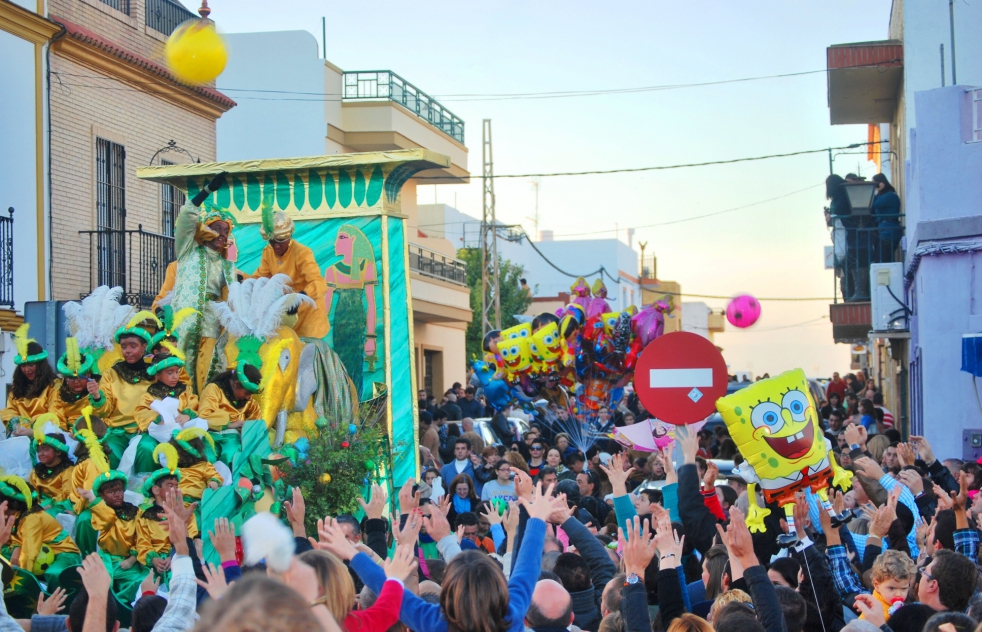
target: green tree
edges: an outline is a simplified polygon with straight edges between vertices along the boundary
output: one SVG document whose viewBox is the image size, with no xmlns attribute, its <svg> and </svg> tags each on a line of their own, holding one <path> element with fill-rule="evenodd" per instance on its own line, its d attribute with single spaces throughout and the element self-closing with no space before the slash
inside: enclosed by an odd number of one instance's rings
<svg viewBox="0 0 982 632">
<path fill-rule="evenodd" d="M 473 318 L 467 329 L 466 338 L 466 350 L 468 365 L 474 356 L 483 357 L 482 345 L 483 339 L 481 310 L 482 296 L 481 280 L 483 269 L 481 263 L 481 250 L 476 248 L 466 248 L 458 250 L 458 257 L 467 264 L 467 284 L 470 289 L 470 305 L 473 312 Z M 520 281 L 523 270 L 520 266 L 498 256 L 499 270 L 501 324 L 502 330 L 518 324 L 514 316 L 524 314 L 533 301 L 531 293 L 521 288 Z"/>
</svg>

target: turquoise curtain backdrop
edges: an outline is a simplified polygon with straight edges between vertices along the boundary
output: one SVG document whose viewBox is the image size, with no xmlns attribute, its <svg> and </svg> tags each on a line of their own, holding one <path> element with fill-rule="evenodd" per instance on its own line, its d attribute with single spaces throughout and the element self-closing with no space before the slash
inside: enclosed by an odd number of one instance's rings
<svg viewBox="0 0 982 632">
<path fill-rule="evenodd" d="M 371 372 L 367 361 L 362 364 L 362 384 L 360 400 L 372 398 L 372 382 L 386 382 L 385 363 L 386 352 L 384 330 L 384 295 L 381 288 L 382 274 L 382 252 L 381 219 L 377 217 L 349 217 L 329 220 L 295 221 L 296 228 L 293 238 L 300 243 L 311 248 L 322 273 L 341 259 L 334 251 L 338 230 L 342 225 L 350 224 L 363 232 L 373 247 L 378 280 L 376 288 L 376 354 L 379 359 Z M 259 233 L 260 224 L 239 224 L 233 232 L 238 252 L 237 267 L 244 272 L 251 273 L 258 268 L 263 248 L 267 245 Z M 334 318 L 339 298 L 335 295 L 329 318 L 332 324 L 325 341 L 334 348 L 334 342 L 346 333 L 334 326 Z M 408 333 L 408 317 L 406 310 L 405 290 L 403 288 L 401 328 Z M 405 273 L 403 259 L 401 254 L 398 258 L 401 272 L 393 275 L 405 289 Z M 367 299 L 362 298 L 363 307 L 367 310 Z M 411 386 L 406 386 L 406 391 L 411 398 Z M 393 383 L 391 391 L 396 393 L 396 387 Z M 397 224 L 402 222 L 394 221 L 389 225 Z M 393 317 L 393 327 L 397 321 Z M 391 295 L 394 302 L 396 295 Z"/>
<path fill-rule="evenodd" d="M 389 288 L 392 360 L 391 372 L 392 436 L 394 456 L 394 484 L 398 487 L 409 477 L 415 476 L 415 465 L 417 450 L 414 440 L 416 423 L 413 413 L 413 402 L 415 395 L 412 384 L 412 372 L 414 368 L 411 356 L 409 324 L 409 303 L 411 299 L 407 280 L 409 275 L 405 265 L 406 246 L 404 232 L 404 222 L 390 217 L 388 225 L 389 266 Z"/>
</svg>

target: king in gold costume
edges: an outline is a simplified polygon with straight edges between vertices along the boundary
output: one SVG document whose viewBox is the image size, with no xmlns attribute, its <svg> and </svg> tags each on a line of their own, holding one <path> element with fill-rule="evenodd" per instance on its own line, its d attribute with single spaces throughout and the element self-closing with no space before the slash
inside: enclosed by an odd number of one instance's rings
<svg viewBox="0 0 982 632">
<path fill-rule="evenodd" d="M 209 379 L 225 368 L 217 342 L 222 330 L 212 306 L 227 295 L 227 288 L 235 279 L 235 266 L 229 255 L 231 249 L 234 259 L 234 245 L 231 234 L 234 221 L 228 212 L 205 203 L 203 209 L 199 209 L 191 200 L 183 206 L 175 222 L 176 281 L 170 296 L 170 303 L 176 313 L 190 306 L 198 312 L 180 324 L 176 332 L 182 350 L 186 357 L 186 369 L 191 378 L 193 391 L 200 394 Z M 224 184 L 224 176 L 218 176 L 207 186 L 212 191 Z"/>
<path fill-rule="evenodd" d="M 269 205 L 263 205 L 263 221 L 260 231 L 262 237 L 269 242 L 263 250 L 260 265 L 251 278 L 269 278 L 277 274 L 284 274 L 290 277 L 293 291 L 310 297 L 314 302 L 301 304 L 297 313 L 297 322 L 293 328 L 300 337 L 321 338 L 327 335 L 329 328 L 327 311 L 324 299 L 327 291 L 327 285 L 311 249 L 292 238 L 295 226 L 293 220 L 283 211 L 273 212 Z"/>
</svg>

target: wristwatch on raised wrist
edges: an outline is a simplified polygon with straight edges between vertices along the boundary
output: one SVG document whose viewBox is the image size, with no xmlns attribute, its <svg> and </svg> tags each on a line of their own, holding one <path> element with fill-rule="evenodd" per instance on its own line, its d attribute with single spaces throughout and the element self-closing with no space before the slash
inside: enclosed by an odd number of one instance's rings
<svg viewBox="0 0 982 632">
<path fill-rule="evenodd" d="M 637 584 L 642 581 L 641 577 L 635 573 L 631 573 L 626 576 L 625 586 L 629 585 L 633 585 Z"/>
</svg>

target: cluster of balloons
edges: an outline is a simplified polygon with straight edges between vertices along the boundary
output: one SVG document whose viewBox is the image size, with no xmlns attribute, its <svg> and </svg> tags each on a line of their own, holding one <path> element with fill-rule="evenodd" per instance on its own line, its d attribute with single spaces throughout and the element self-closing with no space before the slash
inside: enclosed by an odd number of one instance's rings
<svg viewBox="0 0 982 632">
<path fill-rule="evenodd" d="M 638 310 L 633 307 L 615 313 L 606 301 L 607 291 L 600 279 L 591 287 L 580 277 L 571 288 L 575 300 L 555 313 L 544 312 L 528 322 L 504 330 L 488 332 L 484 340 L 484 358 L 473 362 L 474 373 L 482 385 L 489 404 L 498 411 L 515 404 L 526 406 L 539 397 L 549 400 L 588 420 L 594 418 L 601 408 L 608 408 L 619 400 L 644 347 L 664 332 L 664 319 L 672 310 L 671 300 L 662 300 Z"/>
</svg>

